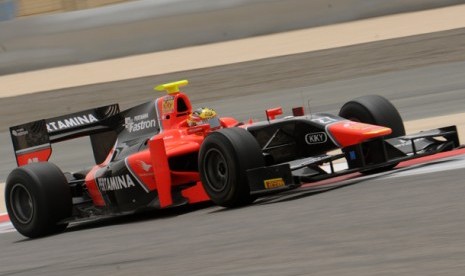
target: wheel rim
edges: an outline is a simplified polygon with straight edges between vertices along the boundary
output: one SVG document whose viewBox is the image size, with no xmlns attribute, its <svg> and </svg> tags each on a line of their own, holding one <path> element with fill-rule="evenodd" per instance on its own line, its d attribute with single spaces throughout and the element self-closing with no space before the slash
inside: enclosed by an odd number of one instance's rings
<svg viewBox="0 0 465 276">
<path fill-rule="evenodd" d="M 229 168 L 225 158 L 222 152 L 217 149 L 213 148 L 208 150 L 205 156 L 204 163 L 204 170 L 207 182 L 211 189 L 216 192 L 220 192 L 226 189 L 229 178 Z"/>
<path fill-rule="evenodd" d="M 10 195 L 10 206 L 14 216 L 20 223 L 25 224 L 29 223 L 32 219 L 34 215 L 33 199 L 31 195 L 27 189 L 23 184 L 17 183 L 12 187 Z"/>
</svg>

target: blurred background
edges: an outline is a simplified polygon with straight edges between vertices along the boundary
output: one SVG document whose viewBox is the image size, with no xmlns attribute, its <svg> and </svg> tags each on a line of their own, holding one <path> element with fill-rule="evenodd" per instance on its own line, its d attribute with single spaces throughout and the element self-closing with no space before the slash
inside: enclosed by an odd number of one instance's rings
<svg viewBox="0 0 465 276">
<path fill-rule="evenodd" d="M 89 62 L 99 60 L 229 40 L 350 21 L 372 17 L 434 8 L 465 3 L 464 0 L 280 0 L 141 0 L 134 1 L 121 0 L 0 0 L 0 75 L 56 66 Z"/>
<path fill-rule="evenodd" d="M 19 17 L 35 15 L 54 13 L 72 11 L 83 9 L 93 8 L 102 6 L 131 1 L 132 0 L 1 0 L 0 2 L 2 9 L 2 20 L 7 20 L 15 17 Z"/>
</svg>

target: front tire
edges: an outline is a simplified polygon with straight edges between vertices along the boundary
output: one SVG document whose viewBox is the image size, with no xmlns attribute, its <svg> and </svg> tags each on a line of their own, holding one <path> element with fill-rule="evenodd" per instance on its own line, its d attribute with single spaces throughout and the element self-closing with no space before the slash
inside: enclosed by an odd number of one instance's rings
<svg viewBox="0 0 465 276">
<path fill-rule="evenodd" d="M 366 95 L 368 96 L 363 96 L 350 101 L 344 104 L 340 110 L 339 116 L 351 120 L 371 124 L 388 127 L 392 129 L 392 133 L 385 138 L 389 138 L 401 136 L 405 136 L 405 130 L 403 121 L 398 111 L 392 103 L 384 97 L 377 95 Z"/>
<path fill-rule="evenodd" d="M 200 174 L 203 186 L 210 198 L 215 204 L 226 207 L 236 207 L 246 205 L 252 203 L 256 197 L 251 196 L 247 178 L 246 171 L 250 169 L 264 166 L 265 164 L 261 149 L 255 138 L 247 130 L 240 128 L 227 128 L 213 132 L 205 138 L 199 153 L 199 166 Z"/>
<path fill-rule="evenodd" d="M 348 102 L 343 105 L 339 113 L 339 116 L 350 120 L 376 125 L 383 126 L 391 128 L 392 133 L 384 138 L 388 139 L 395 137 L 404 136 L 406 132 L 403 121 L 398 111 L 392 103 L 384 97 L 377 95 L 367 95 L 355 99 Z M 363 150 L 365 154 L 365 158 L 369 163 L 371 159 L 376 159 L 375 155 L 384 154 L 379 152 L 379 148 L 373 147 L 365 146 Z M 362 173 L 371 174 L 389 170 L 395 167 L 399 163 L 396 163 L 374 169 L 362 171 Z"/>
<path fill-rule="evenodd" d="M 68 225 L 58 222 L 70 216 L 72 211 L 72 203 L 70 190 L 65 176 L 57 166 L 51 163 L 45 162 L 41 163 L 35 163 L 14 169 L 9 175 L 6 182 L 5 193 L 5 200 L 8 213 L 11 221 L 15 228 L 23 235 L 31 238 L 35 238 L 63 231 Z"/>
</svg>

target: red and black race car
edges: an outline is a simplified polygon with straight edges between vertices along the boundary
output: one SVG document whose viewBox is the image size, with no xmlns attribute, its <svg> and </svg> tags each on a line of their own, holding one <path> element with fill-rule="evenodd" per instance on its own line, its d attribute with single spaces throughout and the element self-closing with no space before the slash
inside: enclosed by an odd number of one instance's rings
<svg viewBox="0 0 465 276">
<path fill-rule="evenodd" d="M 401 161 L 454 149 L 460 145 L 455 125 L 406 136 L 401 117 L 393 105 L 381 96 L 364 96 L 345 103 L 338 114 L 304 114 L 303 108 L 293 108 L 293 116 L 275 118 L 283 113 L 280 107 L 266 110 L 267 121 L 243 123 L 229 117 L 218 118 L 212 109 L 193 110 L 189 98 L 178 89 L 188 81 L 180 81 L 157 86 L 156 90 L 167 90 L 167 95 L 123 111 L 116 104 L 48 119 L 39 120 L 10 128 L 18 167 L 11 172 L 7 178 L 5 193 L 7 210 L 13 224 L 20 233 L 28 237 L 37 237 L 63 231 L 69 223 L 90 217 L 123 214 L 152 208 L 157 209 L 197 203 L 210 200 L 221 206 L 232 207 L 250 204 L 259 196 L 296 188 L 305 183 L 356 171 L 371 173 L 392 169 Z M 85 170 L 64 173 L 57 165 L 48 162 L 52 152 L 51 144 L 89 135 L 96 164 Z M 335 172 L 333 168 L 333 160 L 345 159 L 349 169 Z M 330 164 L 330 172 L 321 168 L 322 164 Z M 332 154 L 337 148 L 340 152 Z"/>
</svg>

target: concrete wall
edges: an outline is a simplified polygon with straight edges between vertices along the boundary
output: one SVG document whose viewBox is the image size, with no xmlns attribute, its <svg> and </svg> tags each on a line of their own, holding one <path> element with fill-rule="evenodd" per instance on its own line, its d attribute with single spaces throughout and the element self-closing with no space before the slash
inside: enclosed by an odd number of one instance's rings
<svg viewBox="0 0 465 276">
<path fill-rule="evenodd" d="M 140 0 L 118 5 L 113 5 L 94 9 L 17 19 L 0 23 L 0 74 L 5 74 L 54 66 L 86 62 L 129 55 L 163 50 L 247 37 L 341 22 L 383 15 L 465 3 L 465 0 L 285 0 Z"/>
</svg>

